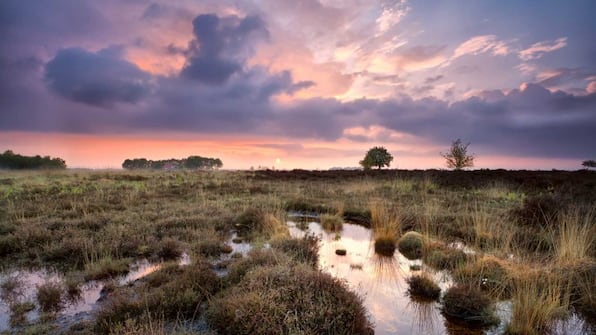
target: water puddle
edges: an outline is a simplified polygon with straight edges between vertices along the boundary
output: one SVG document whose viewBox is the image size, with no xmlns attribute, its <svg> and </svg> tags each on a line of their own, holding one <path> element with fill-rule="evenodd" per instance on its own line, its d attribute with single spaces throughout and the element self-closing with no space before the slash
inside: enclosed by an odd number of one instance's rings
<svg viewBox="0 0 596 335">
<path fill-rule="evenodd" d="M 431 275 L 442 290 L 442 295 L 453 283 L 450 275 L 442 271 L 437 272 L 427 266 L 420 260 L 408 260 L 396 250 L 394 257 L 384 257 L 376 255 L 374 251 L 374 243 L 371 230 L 354 224 L 344 223 L 342 232 L 325 232 L 318 223 L 309 218 L 305 221 L 288 221 L 291 236 L 299 238 L 307 234 L 314 234 L 321 238 L 319 257 L 319 265 L 322 270 L 346 281 L 350 287 L 361 296 L 375 326 L 375 334 L 380 335 L 398 334 L 407 335 L 430 334 L 483 334 L 490 335 L 503 334 L 507 325 L 511 318 L 512 305 L 511 301 L 498 302 L 495 307 L 497 316 L 501 319 L 501 323 L 496 327 L 485 330 L 470 331 L 450 323 L 441 315 L 439 302 L 418 302 L 411 299 L 407 294 L 408 285 L 406 279 L 412 275 L 423 271 Z M 575 315 L 566 321 L 558 323 L 555 329 L 555 334 L 585 334 L 586 323 Z M 470 254 L 475 251 L 461 244 L 451 246 Z M 335 253 L 338 249 L 347 250 L 344 256 Z"/>
<path fill-rule="evenodd" d="M 92 311 L 96 310 L 101 302 L 102 294 L 105 283 L 101 281 L 91 281 L 85 283 L 80 287 L 81 291 L 80 295 L 72 300 L 66 299 L 64 306 L 56 316 L 56 323 L 60 326 L 66 326 L 78 322 L 90 319 Z M 19 302 L 31 302 L 36 303 L 36 299 L 37 287 L 45 283 L 50 282 L 63 283 L 65 279 L 62 274 L 44 269 L 40 270 L 18 270 L 5 272 L 0 274 L 0 283 L 4 283 L 13 278 L 18 281 L 18 287 L 15 293 L 15 300 Z M 159 262 L 155 263 L 144 259 L 135 262 L 131 265 L 129 273 L 115 279 L 116 283 L 121 286 L 130 284 L 160 269 L 163 263 Z M 9 302 L 0 297 L 0 332 L 11 330 L 10 319 L 10 311 Z M 40 310 L 36 305 L 36 308 L 26 314 L 27 321 L 33 322 L 39 319 L 40 315 Z M 187 265 L 191 262 L 188 254 L 184 253 L 179 260 L 179 265 Z"/>
<path fill-rule="evenodd" d="M 322 269 L 334 276 L 345 280 L 351 288 L 364 298 L 364 303 L 375 325 L 375 334 L 381 335 L 398 334 L 410 335 L 415 334 L 447 334 L 437 302 L 413 302 L 406 293 L 408 286 L 405 280 L 413 274 L 423 271 L 428 271 L 443 290 L 453 285 L 451 279 L 446 273 L 431 271 L 419 260 L 409 260 L 396 251 L 393 257 L 384 257 L 375 254 L 372 241 L 371 230 L 354 224 L 344 223 L 341 233 L 325 232 L 317 222 L 310 222 L 306 225 L 289 222 L 290 234 L 295 237 L 301 237 L 307 234 L 314 234 L 322 239 L 319 255 L 319 264 Z M 339 249 L 346 249 L 346 255 L 342 256 L 335 253 Z"/>
</svg>

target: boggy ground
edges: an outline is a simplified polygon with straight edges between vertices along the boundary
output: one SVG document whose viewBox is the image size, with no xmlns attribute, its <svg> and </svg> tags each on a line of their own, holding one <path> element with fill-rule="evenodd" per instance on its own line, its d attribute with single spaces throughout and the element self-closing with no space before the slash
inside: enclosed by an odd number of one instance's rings
<svg viewBox="0 0 596 335">
<path fill-rule="evenodd" d="M 420 250 L 412 253 L 434 267 L 450 270 L 457 284 L 444 303 L 457 302 L 457 311 L 466 303 L 488 302 L 489 306 L 471 306 L 490 315 L 490 304 L 506 298 L 513 302 L 513 316 L 505 331 L 511 334 L 541 334 L 573 311 L 594 323 L 596 262 L 596 173 L 588 171 L 479 171 L 459 172 L 437 171 L 294 171 L 219 171 L 127 172 L 67 171 L 0 172 L 0 259 L 3 269 L 50 268 L 64 273 L 65 281 L 40 284 L 36 298 L 26 301 L 19 295 L 18 278 L 4 279 L 0 286 L 1 297 L 9 307 L 13 332 L 35 334 L 51 333 L 160 334 L 218 333 L 225 334 L 281 333 L 304 334 L 366 334 L 372 331 L 360 299 L 345 284 L 317 269 L 316 239 L 290 240 L 285 223 L 288 211 L 327 215 L 325 220 L 337 224 L 332 215 L 374 228 L 386 244 L 397 245 L 397 240 L 410 230 L 421 234 Z M 85 281 L 104 280 L 108 293 L 92 319 L 58 330 L 53 320 Z M 128 271 L 130 264 L 139 259 L 174 260 L 186 251 L 193 262 L 183 267 L 175 261 L 132 285 L 121 288 L 109 280 Z M 231 249 L 225 244 L 234 230 L 257 249 L 248 255 L 232 255 L 223 263 L 218 260 Z M 446 304 L 444 315 L 466 325 L 470 321 Z M 477 252 L 463 256 L 448 243 L 461 241 Z M 212 271 L 215 265 L 229 268 L 228 276 L 219 277 Z M 32 322 L 24 315 L 36 308 L 42 317 Z M 271 245 L 271 249 L 257 250 L 265 245 Z"/>
</svg>

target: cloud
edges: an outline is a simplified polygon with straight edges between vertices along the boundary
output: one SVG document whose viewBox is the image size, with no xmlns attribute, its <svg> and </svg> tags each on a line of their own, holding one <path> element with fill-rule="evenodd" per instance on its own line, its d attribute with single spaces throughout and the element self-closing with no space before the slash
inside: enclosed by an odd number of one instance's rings
<svg viewBox="0 0 596 335">
<path fill-rule="evenodd" d="M 136 103 L 149 93 L 150 87 L 150 76 L 135 65 L 119 57 L 121 52 L 114 49 L 105 49 L 95 53 L 79 48 L 68 48 L 60 51 L 45 67 L 45 80 L 49 88 L 58 95 L 70 100 L 96 106 L 108 107 L 118 102 L 125 103 Z"/>
<path fill-rule="evenodd" d="M 431 84 L 444 78 L 444 76 L 442 75 L 438 75 L 431 77 L 427 77 L 424 82 L 426 84 Z"/>
<path fill-rule="evenodd" d="M 241 71 L 248 57 L 252 55 L 254 51 L 255 43 L 267 37 L 268 32 L 263 21 L 258 16 L 249 16 L 242 18 L 235 16 L 220 17 L 214 14 L 203 14 L 196 17 L 193 21 L 193 31 L 196 39 L 190 43 L 189 49 L 186 51 L 188 55 L 187 61 L 181 73 L 185 77 L 212 85 L 220 85 L 226 82 L 233 74 Z"/>
<path fill-rule="evenodd" d="M 596 72 L 583 68 L 559 68 L 543 71 L 537 75 L 538 80 L 537 84 L 549 88 L 560 88 L 568 83 L 573 85 L 579 83 L 582 85 L 593 77 L 596 76 Z"/>
<path fill-rule="evenodd" d="M 504 41 L 498 40 L 497 36 L 493 35 L 483 35 L 479 36 L 476 36 L 469 39 L 461 44 L 455 49 L 452 59 L 458 58 L 467 55 L 476 55 L 484 53 L 490 53 L 493 55 L 498 56 L 496 55 L 503 56 L 509 54 L 510 50 L 508 44 Z"/>
<path fill-rule="evenodd" d="M 380 15 L 376 20 L 378 35 L 386 32 L 398 24 L 407 13 L 409 9 L 403 1 L 397 4 L 393 4 L 395 7 L 384 7 Z"/>
<path fill-rule="evenodd" d="M 567 37 L 563 37 L 557 39 L 553 41 L 544 41 L 536 43 L 525 49 L 519 52 L 519 58 L 525 61 L 535 60 L 541 58 L 544 54 L 561 49 L 567 45 Z"/>
<path fill-rule="evenodd" d="M 444 62 L 447 58 L 442 54 L 446 47 L 445 45 L 419 45 L 406 49 L 398 54 L 396 62 L 399 68 L 408 71 L 415 71 L 435 67 Z"/>
</svg>

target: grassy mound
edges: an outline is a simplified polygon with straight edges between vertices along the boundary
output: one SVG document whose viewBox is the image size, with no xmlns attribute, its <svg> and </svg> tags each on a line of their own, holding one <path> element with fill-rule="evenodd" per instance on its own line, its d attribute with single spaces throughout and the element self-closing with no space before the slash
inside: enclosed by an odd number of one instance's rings
<svg viewBox="0 0 596 335">
<path fill-rule="evenodd" d="M 426 275 L 414 275 L 406 280 L 409 286 L 408 289 L 408 294 L 413 298 L 417 300 L 427 301 L 431 301 L 436 300 L 440 297 L 440 289 L 438 285 L 430 278 Z"/>
<path fill-rule="evenodd" d="M 448 289 L 443 298 L 443 304 L 442 313 L 449 319 L 454 320 L 475 326 L 489 326 L 498 324 L 499 320 L 494 314 L 491 300 L 484 292 L 473 286 L 465 286 L 454 286 Z"/>
<path fill-rule="evenodd" d="M 424 243 L 423 236 L 419 233 L 411 231 L 402 236 L 399 240 L 397 245 L 400 252 L 407 258 L 411 260 L 418 259 L 422 257 L 423 253 L 423 249 Z"/>
<path fill-rule="evenodd" d="M 247 273 L 239 284 L 224 291 L 211 302 L 207 315 L 210 325 L 220 334 L 366 334 L 373 333 L 360 297 L 348 290 L 343 282 L 304 264 L 293 265 L 282 265 L 271 267 L 258 267 Z"/>
</svg>

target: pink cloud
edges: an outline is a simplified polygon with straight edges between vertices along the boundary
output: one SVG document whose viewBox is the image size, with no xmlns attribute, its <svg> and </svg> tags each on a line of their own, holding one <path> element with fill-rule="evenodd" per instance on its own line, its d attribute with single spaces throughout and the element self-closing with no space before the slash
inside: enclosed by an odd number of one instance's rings
<svg viewBox="0 0 596 335">
<path fill-rule="evenodd" d="M 453 59 L 469 54 L 473 55 L 477 55 L 483 53 L 490 53 L 495 56 L 497 55 L 501 56 L 509 54 L 510 50 L 506 42 L 498 39 L 495 35 L 483 35 L 479 36 L 476 36 L 469 39 L 463 43 L 458 46 L 454 52 Z"/>
<path fill-rule="evenodd" d="M 527 61 L 541 58 L 545 54 L 562 48 L 567 45 L 567 37 L 563 37 L 557 39 L 553 41 L 544 41 L 536 43 L 525 49 L 520 51 L 519 54 L 520 59 Z"/>
</svg>

